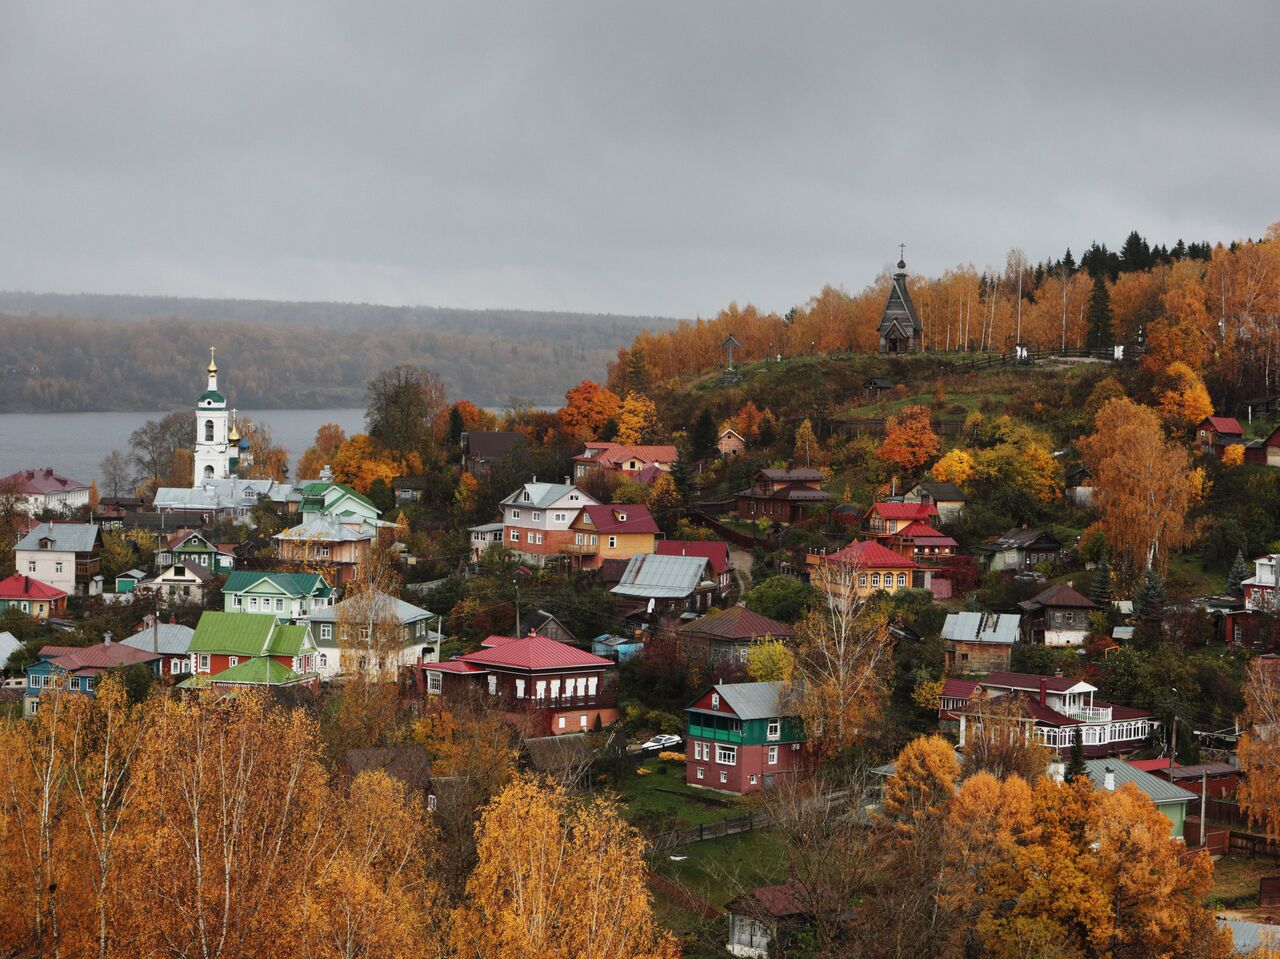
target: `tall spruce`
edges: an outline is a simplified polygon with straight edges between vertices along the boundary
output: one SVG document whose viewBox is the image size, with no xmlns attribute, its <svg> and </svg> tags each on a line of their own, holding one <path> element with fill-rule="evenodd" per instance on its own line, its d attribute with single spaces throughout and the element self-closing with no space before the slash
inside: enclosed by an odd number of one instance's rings
<svg viewBox="0 0 1280 959">
<path fill-rule="evenodd" d="M 691 437 L 695 458 L 704 458 L 710 455 L 716 448 L 718 436 L 715 420 L 708 407 L 704 407 L 695 422 Z"/>
<path fill-rule="evenodd" d="M 1134 595 L 1134 616 L 1145 623 L 1159 622 L 1163 611 L 1165 594 L 1163 582 L 1153 567 L 1148 567 L 1142 581 Z"/>
<path fill-rule="evenodd" d="M 1065 778 L 1068 783 L 1080 776 L 1088 776 L 1088 769 L 1085 761 L 1082 737 L 1082 727 L 1078 725 L 1073 729 L 1069 760 L 1065 772 Z"/>
<path fill-rule="evenodd" d="M 1094 573 L 1093 581 L 1090 586 L 1089 597 L 1095 604 L 1104 609 L 1112 603 L 1112 588 L 1111 573 L 1108 556 L 1105 552 L 1100 559 Z"/>
<path fill-rule="evenodd" d="M 1090 349 L 1104 349 L 1113 345 L 1113 330 L 1109 291 L 1104 276 L 1100 273 L 1094 276 L 1093 288 L 1089 299 L 1088 314 L 1087 343 Z"/>
<path fill-rule="evenodd" d="M 1243 581 L 1249 577 L 1249 571 L 1242 551 L 1238 551 L 1227 577 L 1228 589 L 1232 595 L 1243 596 L 1244 592 Z"/>
</svg>

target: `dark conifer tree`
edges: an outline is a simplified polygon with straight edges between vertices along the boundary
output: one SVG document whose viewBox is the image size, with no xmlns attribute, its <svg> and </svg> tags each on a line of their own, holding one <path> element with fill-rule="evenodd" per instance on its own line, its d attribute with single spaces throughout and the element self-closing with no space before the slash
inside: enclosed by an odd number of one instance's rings
<svg viewBox="0 0 1280 959">
<path fill-rule="evenodd" d="M 1073 730 L 1069 761 L 1065 771 L 1065 778 L 1068 783 L 1080 776 L 1088 776 L 1088 770 L 1085 761 L 1082 737 L 1082 727 L 1077 725 Z"/>
<path fill-rule="evenodd" d="M 1087 346 L 1092 349 L 1104 349 L 1113 345 L 1113 331 L 1109 292 L 1104 275 L 1096 274 L 1088 308 Z"/>
<path fill-rule="evenodd" d="M 1104 553 L 1095 570 L 1088 597 L 1099 607 L 1105 608 L 1111 604 L 1112 598 L 1112 592 L 1111 573 L 1108 556 Z"/>
<path fill-rule="evenodd" d="M 1229 593 L 1238 596 L 1244 595 L 1243 581 L 1249 577 L 1249 571 L 1242 551 L 1238 551 L 1227 577 Z"/>
</svg>

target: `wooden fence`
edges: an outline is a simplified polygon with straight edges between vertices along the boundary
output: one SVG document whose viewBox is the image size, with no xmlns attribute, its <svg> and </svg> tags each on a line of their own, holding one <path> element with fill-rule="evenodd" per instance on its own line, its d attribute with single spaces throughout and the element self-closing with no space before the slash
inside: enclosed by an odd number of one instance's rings
<svg viewBox="0 0 1280 959">
<path fill-rule="evenodd" d="M 661 852 L 684 845 L 740 834 L 764 827 L 770 824 L 771 818 L 767 812 L 757 812 L 728 818 L 686 830 L 675 830 L 656 837 L 649 844 L 650 853 Z"/>
</svg>

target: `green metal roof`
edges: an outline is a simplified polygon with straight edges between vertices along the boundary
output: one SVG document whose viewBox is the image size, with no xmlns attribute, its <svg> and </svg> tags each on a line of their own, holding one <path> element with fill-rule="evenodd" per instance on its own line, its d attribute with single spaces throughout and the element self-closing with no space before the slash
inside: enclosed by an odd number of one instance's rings
<svg viewBox="0 0 1280 959">
<path fill-rule="evenodd" d="M 265 651 L 268 655 L 281 656 L 297 656 L 307 644 L 308 629 L 306 625 L 281 625 L 276 628 Z"/>
<path fill-rule="evenodd" d="M 238 683 L 276 685 L 296 682 L 301 678 L 300 674 L 269 657 L 261 656 L 250 659 L 213 676 L 210 681 L 215 684 L 226 683 Z"/>
<path fill-rule="evenodd" d="M 275 617 L 251 613 L 207 611 L 202 614 L 190 644 L 189 652 L 215 653 L 245 656 L 260 656 L 276 624 Z"/>
<path fill-rule="evenodd" d="M 320 574 L 249 571 L 235 571 L 230 574 L 223 588 L 224 593 L 244 592 L 263 580 L 267 580 L 284 594 L 292 598 L 307 597 L 314 595 L 327 596 L 329 590 Z"/>
<path fill-rule="evenodd" d="M 1087 759 L 1085 763 L 1089 777 L 1097 789 L 1105 789 L 1105 776 L 1108 769 L 1113 773 L 1115 788 L 1119 789 L 1131 782 L 1157 806 L 1172 803 L 1184 803 L 1197 798 L 1196 794 L 1133 766 L 1119 759 Z"/>
<path fill-rule="evenodd" d="M 226 403 L 226 399 L 224 395 L 217 391 L 209 390 L 201 394 L 197 401 L 199 403 L 209 400 L 216 402 Z"/>
<path fill-rule="evenodd" d="M 338 502 L 342 499 L 348 497 L 366 506 L 376 514 L 380 513 L 376 506 L 366 497 L 355 490 L 347 484 L 313 481 L 303 485 L 301 491 L 304 507 L 314 505 L 318 509 L 332 511 L 332 507 L 325 508 L 324 502 L 330 490 L 336 490 L 346 495 L 337 497 L 334 502 Z M 313 504 L 308 501 L 319 501 Z"/>
</svg>

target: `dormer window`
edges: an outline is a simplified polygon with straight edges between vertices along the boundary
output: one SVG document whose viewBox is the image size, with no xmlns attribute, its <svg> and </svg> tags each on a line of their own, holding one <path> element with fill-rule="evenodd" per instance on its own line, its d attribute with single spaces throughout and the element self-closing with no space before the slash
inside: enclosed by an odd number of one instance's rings
<svg viewBox="0 0 1280 959">
<path fill-rule="evenodd" d="M 522 494 L 522 499 L 527 502 L 531 500 L 531 498 L 527 490 Z"/>
<path fill-rule="evenodd" d="M 711 697 L 711 709 L 719 709 L 720 703 L 720 698 L 718 693 L 713 693 Z"/>
<path fill-rule="evenodd" d="M 627 513 L 616 513 L 618 522 L 626 522 L 627 518 Z"/>
</svg>

